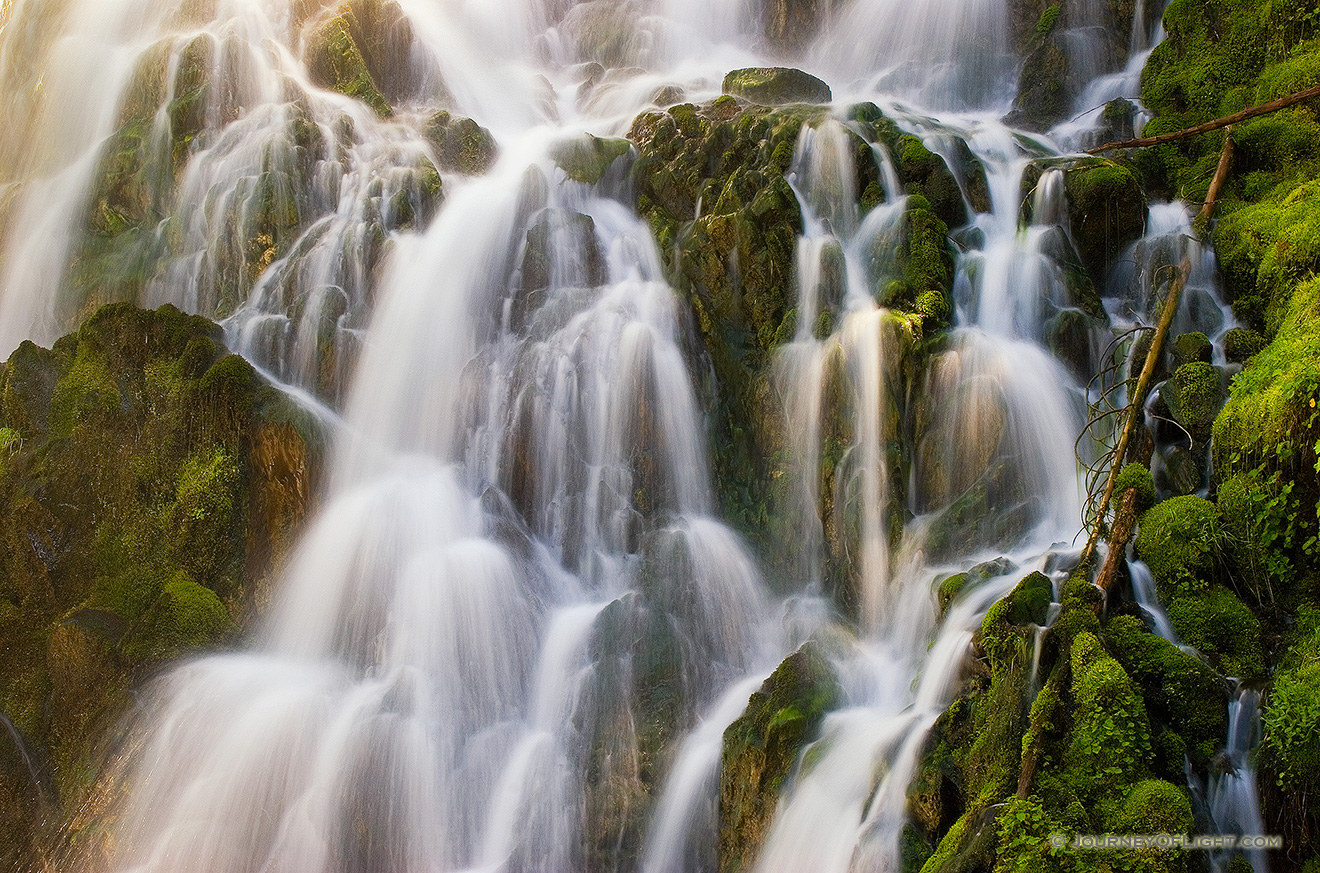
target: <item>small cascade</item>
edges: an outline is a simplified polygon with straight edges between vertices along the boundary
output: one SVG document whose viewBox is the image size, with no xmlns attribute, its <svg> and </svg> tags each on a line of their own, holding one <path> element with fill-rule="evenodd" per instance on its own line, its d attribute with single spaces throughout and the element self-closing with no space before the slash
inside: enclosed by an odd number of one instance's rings
<svg viewBox="0 0 1320 873">
<path fill-rule="evenodd" d="M 845 6 L 814 46 L 811 61 L 842 82 L 856 83 L 865 90 L 896 94 L 920 105 L 941 109 L 1006 109 L 1012 100 L 1017 61 L 1011 45 L 1007 4 L 976 2 L 972 0 L 938 0 L 916 4 L 894 0 L 878 0 Z"/>
<path fill-rule="evenodd" d="M 725 729 L 745 711 L 749 697 L 763 681 L 763 676 L 753 675 L 732 685 L 686 738 L 679 750 L 657 807 L 641 866 L 642 873 L 689 873 L 718 869 L 712 850 L 718 840 L 718 818 L 714 802 Z"/>
<path fill-rule="evenodd" d="M 1220 834 L 1258 836 L 1266 833 L 1260 810 L 1253 753 L 1260 740 L 1261 726 L 1259 709 L 1260 695 L 1258 691 L 1239 686 L 1229 707 L 1229 731 L 1226 746 L 1209 779 L 1208 805 L 1212 821 Z M 1269 873 L 1264 849 L 1254 848 L 1242 851 L 1255 873 Z M 1235 852 L 1216 852 L 1211 865 L 1217 873 L 1227 870 Z"/>
<path fill-rule="evenodd" d="M 1144 562 L 1129 558 L 1127 564 L 1131 581 L 1132 594 L 1135 601 L 1150 618 L 1157 634 L 1172 643 L 1181 647 L 1181 642 L 1169 619 L 1167 614 L 1156 593 L 1154 577 L 1150 569 Z"/>
</svg>

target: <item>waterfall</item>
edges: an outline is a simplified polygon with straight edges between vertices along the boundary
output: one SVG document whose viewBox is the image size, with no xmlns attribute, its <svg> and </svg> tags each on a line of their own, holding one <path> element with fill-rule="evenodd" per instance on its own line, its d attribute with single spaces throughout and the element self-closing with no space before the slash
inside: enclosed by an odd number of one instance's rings
<svg viewBox="0 0 1320 873">
<path fill-rule="evenodd" d="M 1030 142 L 1002 124 L 1019 66 L 1006 3 L 974 0 L 820 2 L 812 39 L 794 47 L 767 35 L 768 3 L 665 0 L 388 1 L 390 61 L 370 58 L 373 95 L 326 83 L 315 53 L 339 6 L 300 0 L 14 0 L 0 36 L 0 90 L 29 139 L 0 131 L 0 353 L 29 338 L 48 344 L 107 301 L 167 304 L 220 321 L 230 347 L 336 424 L 322 505 L 282 572 L 274 601 L 240 650 L 177 664 L 149 688 L 124 755 L 129 764 L 108 867 L 123 873 L 639 869 L 652 873 L 713 870 L 722 735 L 780 661 L 807 638 L 822 638 L 843 696 L 785 786 L 756 867 L 761 871 L 896 870 L 908 788 L 932 726 L 957 695 L 984 613 L 1032 569 L 1064 582 L 1083 510 L 1074 440 L 1085 424 L 1085 378 L 1051 346 L 1050 320 L 1081 311 L 1059 148 L 1081 142 L 1071 127 Z M 918 316 L 881 302 L 908 280 L 902 258 L 918 193 L 904 193 L 898 149 L 864 141 L 844 99 L 801 124 L 786 175 L 802 218 L 789 285 L 794 325 L 767 357 L 767 403 L 783 423 L 784 498 L 775 506 L 793 539 L 759 552 L 724 520 L 707 359 L 689 291 L 671 285 L 679 255 L 637 213 L 633 146 L 616 141 L 598 173 L 575 173 L 563 156 L 624 134 L 639 111 L 716 97 L 729 69 L 791 62 L 828 79 L 837 94 L 876 102 L 900 132 L 947 163 L 966 222 L 951 228 L 952 331 L 933 339 Z M 1083 331 L 1087 343 L 1150 312 L 1154 274 L 1187 255 L 1194 267 L 1178 325 L 1219 339 L 1233 322 L 1214 294 L 1214 256 L 1189 240 L 1184 208 L 1162 204 Z M 1245 774 L 1211 789 L 1217 822 L 1244 821 L 1255 777 Z M 931 588 L 940 578 L 1001 557 L 998 570 L 966 587 L 941 618 Z M 1239 694 L 1228 755 L 1246 756 L 1256 699 Z M 446 125 L 470 124 L 479 158 L 446 159 Z M 1138 593 L 1167 637 L 1169 624 L 1145 587 Z M 871 172 L 883 196 L 861 205 Z"/>
</svg>

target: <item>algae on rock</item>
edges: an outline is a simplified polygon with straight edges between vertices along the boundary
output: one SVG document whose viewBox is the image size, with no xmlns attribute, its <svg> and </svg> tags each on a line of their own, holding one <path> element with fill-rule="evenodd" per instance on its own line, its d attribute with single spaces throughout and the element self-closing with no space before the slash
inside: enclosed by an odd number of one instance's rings
<svg viewBox="0 0 1320 873">
<path fill-rule="evenodd" d="M 126 712 L 134 689 L 158 667 L 182 655 L 230 644 L 266 602 L 272 572 L 309 507 L 321 456 L 320 433 L 288 400 L 258 378 L 246 361 L 226 353 L 218 326 L 167 306 L 151 313 L 120 304 L 107 307 L 48 351 L 25 342 L 0 372 L 0 426 L 11 435 L 0 481 L 0 644 L 8 655 L 0 673 L 0 709 L 39 756 L 51 762 L 56 820 L 86 802 L 99 766 L 99 738 Z M 32 827 L 0 836 L 0 857 L 16 859 L 55 849 Z"/>
</svg>

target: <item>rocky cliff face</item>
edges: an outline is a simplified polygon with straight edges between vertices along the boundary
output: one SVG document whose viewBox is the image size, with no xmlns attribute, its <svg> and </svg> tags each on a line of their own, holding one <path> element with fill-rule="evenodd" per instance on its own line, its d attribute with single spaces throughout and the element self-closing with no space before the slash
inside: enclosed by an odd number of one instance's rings
<svg viewBox="0 0 1320 873">
<path fill-rule="evenodd" d="M 135 692 L 164 666 L 192 653 L 236 645 L 270 599 L 269 583 L 315 499 L 323 436 L 317 423 L 266 384 L 243 359 L 227 353 L 216 325 L 165 306 L 154 312 L 119 304 L 103 309 L 49 350 L 25 342 L 0 370 L 0 649 L 5 654 L 0 672 L 0 814 L 4 821 L 0 857 L 8 870 L 53 863 L 61 845 L 90 820 L 99 801 L 96 775 L 117 743 L 116 727 L 130 714 Z"/>
</svg>

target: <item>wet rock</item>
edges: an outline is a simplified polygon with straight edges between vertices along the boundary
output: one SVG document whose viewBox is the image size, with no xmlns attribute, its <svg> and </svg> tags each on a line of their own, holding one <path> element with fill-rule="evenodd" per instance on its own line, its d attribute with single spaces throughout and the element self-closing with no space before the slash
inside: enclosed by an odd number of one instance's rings
<svg viewBox="0 0 1320 873">
<path fill-rule="evenodd" d="M 617 161 L 631 153 L 633 147 L 627 139 L 599 138 L 586 134 L 556 143 L 550 150 L 550 157 L 561 170 L 572 180 L 587 184 L 596 184 L 602 179 L 608 169 Z"/>
<path fill-rule="evenodd" d="M 1230 363 L 1243 364 L 1264 349 L 1267 343 L 1264 337 L 1254 330 L 1242 328 L 1235 328 L 1228 331 L 1223 338 L 1223 344 L 1226 358 Z"/>
<path fill-rule="evenodd" d="M 637 25 L 643 16 L 637 5 L 627 0 L 589 0 L 574 5 L 559 25 L 573 50 L 575 59 L 580 62 L 594 62 L 605 68 L 635 67 L 652 36 Z"/>
<path fill-rule="evenodd" d="M 351 4 L 344 4 L 339 12 L 312 26 L 306 40 L 305 56 L 309 74 L 315 84 L 364 102 L 383 118 L 393 114 L 393 108 L 380 90 L 354 37 L 357 22 Z"/>
<path fill-rule="evenodd" d="M 1076 161 L 1066 172 L 1065 182 L 1069 203 L 1069 224 L 1081 261 L 1096 287 L 1103 287 L 1110 266 L 1121 253 L 1144 233 L 1146 208 L 1145 196 L 1135 174 L 1127 168 L 1114 162 L 1097 158 Z"/>
<path fill-rule="evenodd" d="M 498 146 L 492 134 L 471 119 L 452 115 L 445 110 L 432 115 L 425 123 L 422 132 L 435 151 L 436 158 L 441 169 L 472 175 L 484 174 L 493 166 L 498 155 Z"/>
<path fill-rule="evenodd" d="M 239 358 L 225 353 L 220 327 L 167 306 L 151 313 L 122 304 L 104 308 L 49 353 L 27 343 L 12 356 L 0 375 L 0 432 L 19 435 L 5 450 L 0 477 L 0 648 L 8 654 L 0 668 L 0 705 L 36 750 L 53 762 L 62 809 L 45 812 L 52 822 L 86 802 L 99 765 L 99 738 L 131 706 L 133 690 L 163 664 L 179 656 L 228 644 L 258 613 L 269 596 L 270 577 L 308 510 L 324 449 L 320 432 Z M 7 833 L 0 840 L 0 854 L 14 850 Z"/>
<path fill-rule="evenodd" d="M 808 743 L 813 739 L 826 713 L 840 703 L 842 692 L 826 658 L 817 644 L 810 642 L 788 657 L 750 698 L 746 711 L 725 730 L 720 772 L 719 819 L 719 871 L 726 873 L 752 870 L 771 823 L 780 794 Z"/>
<path fill-rule="evenodd" d="M 838 0 L 770 0 L 762 8 L 763 32 L 772 47 L 783 54 L 791 53 L 808 46 L 831 10 L 839 5 Z"/>
<path fill-rule="evenodd" d="M 749 68 L 731 71 L 723 80 L 723 93 L 740 97 L 758 104 L 772 106 L 794 103 L 822 104 L 831 102 L 832 94 L 828 85 L 814 76 L 792 68 Z"/>
<path fill-rule="evenodd" d="M 1065 46 L 1059 37 L 1053 36 L 1042 41 L 1026 58 L 1020 76 L 1013 110 L 1003 119 L 1006 124 L 1032 131 L 1042 131 L 1067 118 L 1071 108 L 1075 89 L 1070 86 L 1071 75 Z"/>
</svg>

